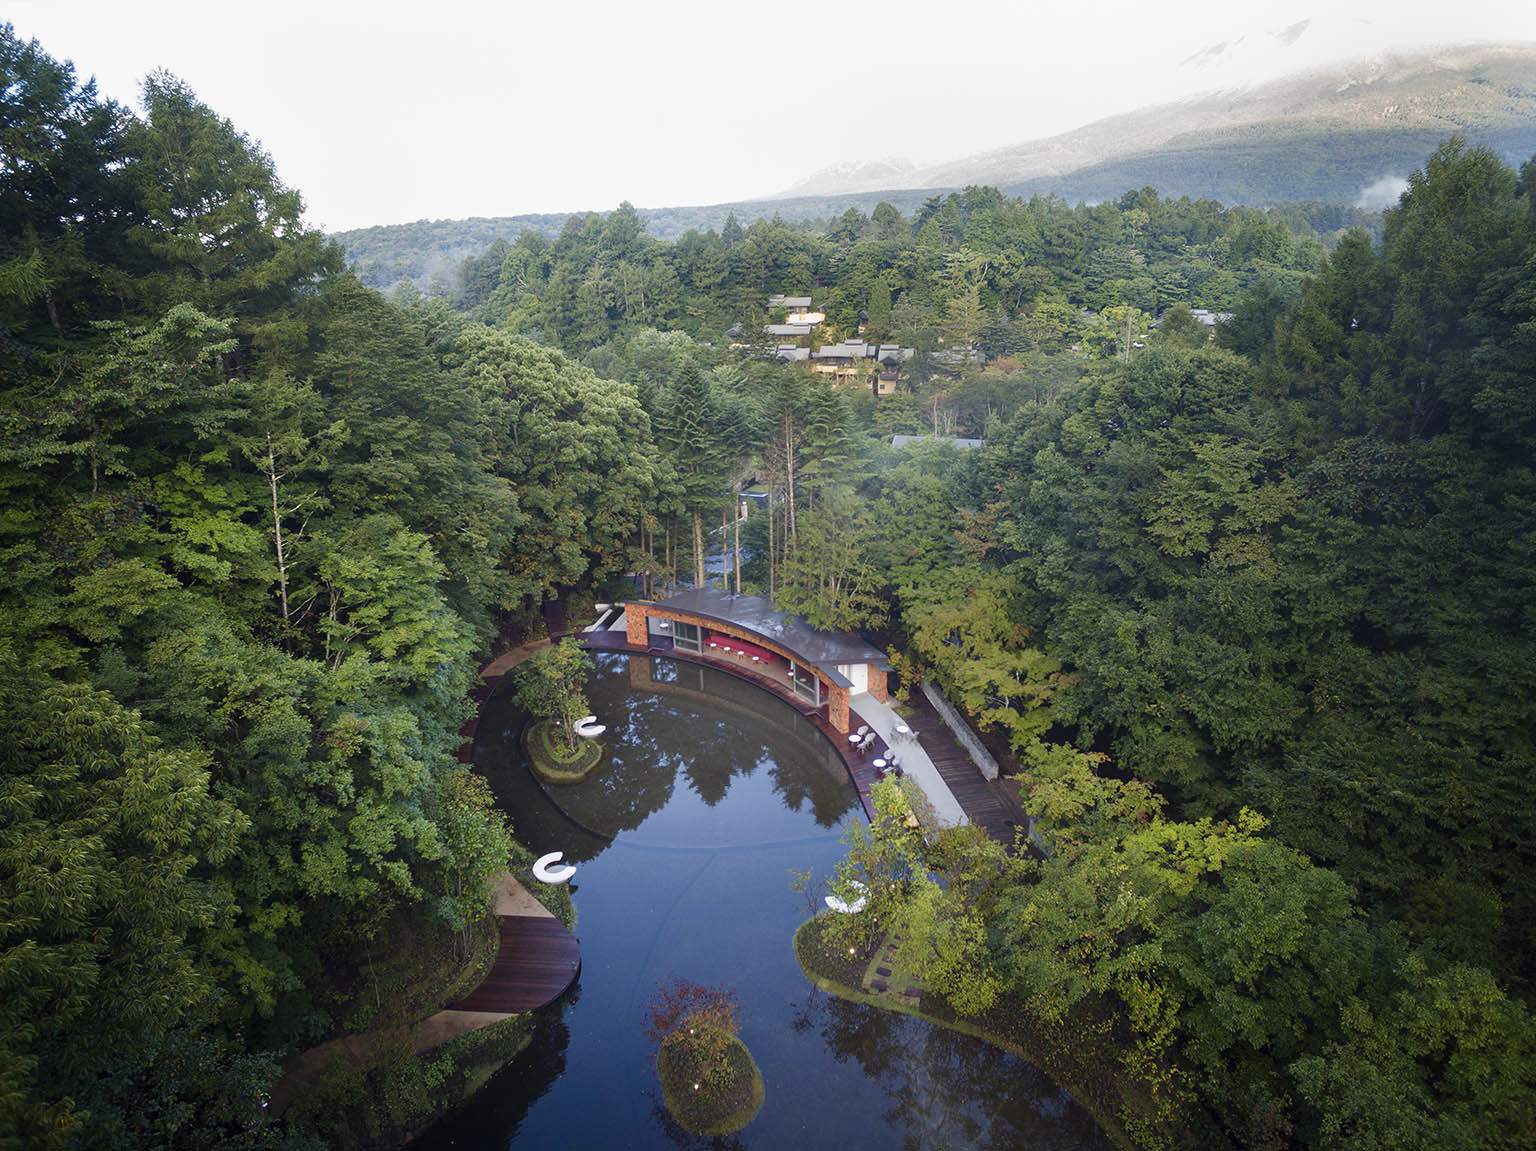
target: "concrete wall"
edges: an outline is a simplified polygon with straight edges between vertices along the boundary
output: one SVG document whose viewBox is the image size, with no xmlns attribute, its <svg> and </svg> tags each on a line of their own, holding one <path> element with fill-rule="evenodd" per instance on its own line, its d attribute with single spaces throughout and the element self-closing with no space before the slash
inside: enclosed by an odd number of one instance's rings
<svg viewBox="0 0 1536 1151">
<path fill-rule="evenodd" d="M 966 722 L 944 697 L 932 680 L 925 678 L 921 685 L 922 692 L 933 705 L 959 742 L 977 765 L 986 779 L 995 780 L 999 777 L 1000 771 L 998 763 Z"/>
</svg>

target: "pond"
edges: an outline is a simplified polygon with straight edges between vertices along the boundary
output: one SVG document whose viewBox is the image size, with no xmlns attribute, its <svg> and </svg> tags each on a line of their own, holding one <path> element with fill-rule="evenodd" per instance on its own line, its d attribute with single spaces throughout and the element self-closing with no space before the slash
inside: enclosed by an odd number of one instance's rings
<svg viewBox="0 0 1536 1151">
<path fill-rule="evenodd" d="M 1108 1148 L 1109 1142 L 1075 1103 L 1028 1064 L 983 1043 L 909 1017 L 839 1000 L 811 986 L 794 959 L 792 934 L 809 913 L 806 897 L 791 888 L 791 871 L 808 868 L 824 879 L 843 854 L 842 824 L 864 816 L 839 755 L 797 711 L 768 693 L 712 668 L 650 657 L 602 654 L 586 695 L 606 732 L 607 757 L 593 777 L 575 787 L 545 788 L 534 779 L 518 750 L 522 718 L 499 691 L 482 708 L 474 764 L 491 782 L 519 837 L 538 853 L 560 850 L 578 866 L 574 896 L 583 967 L 575 987 L 542 1012 L 537 1040 L 463 1108 L 420 1140 L 423 1147 L 654 1148 L 712 1144 L 746 1148 Z M 675 976 L 736 991 L 742 1036 L 763 1073 L 767 1099 L 753 1123 L 727 1140 L 697 1140 L 678 1129 L 666 1115 L 644 1031 L 645 1002 L 659 983 Z"/>
</svg>

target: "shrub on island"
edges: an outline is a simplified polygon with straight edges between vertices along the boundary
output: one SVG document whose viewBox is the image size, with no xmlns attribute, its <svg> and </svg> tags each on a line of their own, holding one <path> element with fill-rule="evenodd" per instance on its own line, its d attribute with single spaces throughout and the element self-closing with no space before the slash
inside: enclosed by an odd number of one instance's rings
<svg viewBox="0 0 1536 1151">
<path fill-rule="evenodd" d="M 524 734 L 524 749 L 535 772 L 545 782 L 558 785 L 576 784 L 586 779 L 602 760 L 604 749 L 603 742 L 595 739 L 577 739 L 565 747 L 557 737 L 559 721 L 545 719 L 530 724 Z"/>
<path fill-rule="evenodd" d="M 730 1134 L 743 1128 L 755 1117 L 766 1096 L 762 1076 L 739 1034 L 736 994 L 675 977 L 652 995 L 647 1013 L 649 1037 L 656 1046 L 656 1063 L 666 1106 L 676 1122 L 691 1134 L 708 1137 Z"/>
</svg>

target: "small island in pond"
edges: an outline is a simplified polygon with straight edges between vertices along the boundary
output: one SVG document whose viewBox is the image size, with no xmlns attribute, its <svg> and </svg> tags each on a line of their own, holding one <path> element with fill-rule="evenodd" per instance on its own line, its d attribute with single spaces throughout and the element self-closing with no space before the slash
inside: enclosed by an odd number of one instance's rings
<svg viewBox="0 0 1536 1151">
<path fill-rule="evenodd" d="M 553 784 L 574 784 L 583 781 L 601 762 L 605 745 L 599 740 L 580 731 L 590 708 L 583 693 L 586 677 L 594 667 L 591 660 L 572 638 L 536 653 L 517 669 L 515 697 L 519 704 L 538 719 L 527 727 L 523 742 L 530 764 L 542 781 Z"/>
<path fill-rule="evenodd" d="M 747 1047 L 738 1037 L 736 993 L 675 977 L 652 994 L 647 1013 L 648 1035 L 656 1046 L 656 1065 L 667 1110 L 674 1120 L 689 1133 L 707 1137 L 735 1133 L 751 1122 L 762 1106 L 766 1094 L 761 1074 Z"/>
</svg>

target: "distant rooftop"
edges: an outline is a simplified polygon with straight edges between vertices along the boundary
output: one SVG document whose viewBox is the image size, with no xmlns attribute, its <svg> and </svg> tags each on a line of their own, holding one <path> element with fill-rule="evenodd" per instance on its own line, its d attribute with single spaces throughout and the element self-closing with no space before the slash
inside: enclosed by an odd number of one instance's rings
<svg viewBox="0 0 1536 1151">
<path fill-rule="evenodd" d="M 851 340 L 846 340 L 838 344 L 825 345 L 815 352 L 815 358 L 839 358 L 860 359 L 868 357 L 871 353 L 869 345 L 863 341 Z"/>
<path fill-rule="evenodd" d="M 1233 318 L 1233 313 L 1225 312 L 1214 312 L 1200 308 L 1190 309 L 1191 316 L 1199 322 L 1208 326 L 1214 326 L 1219 323 L 1225 323 Z"/>
<path fill-rule="evenodd" d="M 775 358 L 791 362 L 799 362 L 808 360 L 812 354 L 810 348 L 791 345 L 780 345 L 775 352 Z"/>
<path fill-rule="evenodd" d="M 767 305 L 769 309 L 784 308 L 788 309 L 805 308 L 810 308 L 812 303 L 812 296 L 790 296 L 775 294 L 768 296 Z"/>
</svg>

